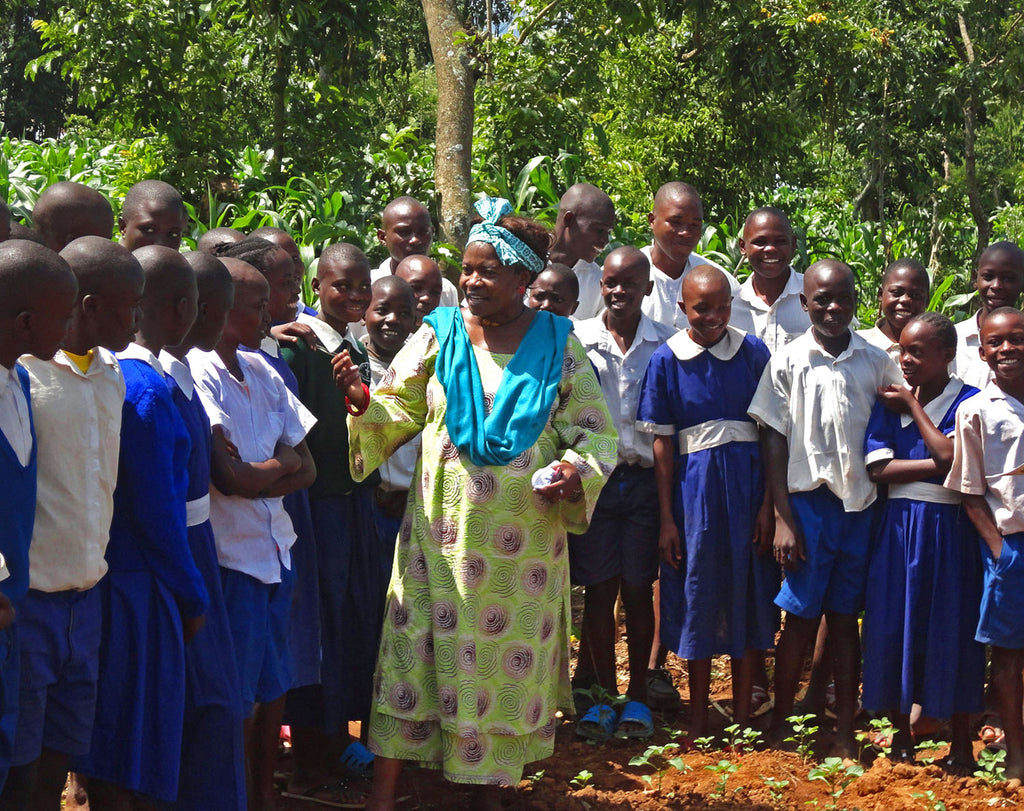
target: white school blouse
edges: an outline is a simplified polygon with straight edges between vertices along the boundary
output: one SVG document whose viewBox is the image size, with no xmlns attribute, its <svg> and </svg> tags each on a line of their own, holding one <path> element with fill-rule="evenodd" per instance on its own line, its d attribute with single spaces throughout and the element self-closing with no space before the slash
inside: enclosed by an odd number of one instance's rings
<svg viewBox="0 0 1024 811">
<path fill-rule="evenodd" d="M 237 358 L 245 380 L 238 380 L 230 373 L 216 352 L 204 352 L 193 349 L 187 356 L 195 386 L 212 425 L 221 426 L 226 436 L 235 446 L 243 463 L 263 462 L 273 457 L 278 442 L 294 447 L 303 440 L 316 419 L 287 388 L 283 380 L 262 356 L 256 352 L 240 351 Z M 281 497 L 251 499 L 223 494 L 211 483 L 210 515 L 220 566 L 241 572 L 267 584 L 280 582 L 280 567 L 291 568 L 290 550 L 296 536 Z"/>
<path fill-rule="evenodd" d="M 682 283 L 687 274 L 694 268 L 701 265 L 709 265 L 723 271 L 729 281 L 733 296 L 737 294 L 740 286 L 734 277 L 714 262 L 703 257 L 696 253 L 691 253 L 686 266 L 678 279 L 673 279 L 657 267 L 651 258 L 651 246 L 640 249 L 651 263 L 651 278 L 654 283 L 652 293 L 643 299 L 642 310 L 651 320 L 674 328 L 678 331 L 688 327 L 688 320 L 678 304 L 681 294 Z"/>
<path fill-rule="evenodd" d="M 115 355 L 97 346 L 86 374 L 60 350 L 50 362 L 27 356 L 20 360 L 31 377 L 31 395 L 38 447 L 38 485 L 35 522 L 30 550 L 30 588 L 48 592 L 91 589 L 107 572 L 105 555 L 113 511 L 113 492 L 116 487 L 125 383 Z"/>
<path fill-rule="evenodd" d="M 876 325 L 871 328 L 856 330 L 856 333 L 862 337 L 869 343 L 881 349 L 886 352 L 897 366 L 899 366 L 900 346 L 898 342 L 894 342 L 883 332 Z"/>
<path fill-rule="evenodd" d="M 992 374 L 988 365 L 980 356 L 980 329 L 978 323 L 978 313 L 954 325 L 957 335 L 957 343 L 956 354 L 950 369 L 951 373 L 956 375 L 966 383 L 983 391 L 992 379 Z"/>
<path fill-rule="evenodd" d="M 760 424 L 776 430 L 788 439 L 789 459 L 787 478 L 789 492 L 809 492 L 824 484 L 842 501 L 846 512 L 862 511 L 876 499 L 876 488 L 868 477 L 865 465 L 864 444 L 866 429 L 879 386 L 903 384 L 902 376 L 887 354 L 853 332 L 846 350 L 836 358 L 822 349 L 809 329 L 771 357 L 747 413 Z"/>
<path fill-rule="evenodd" d="M 964 401 L 957 410 L 954 440 L 954 458 L 945 482 L 946 487 L 967 494 L 984 495 L 1000 532 L 1005 535 L 1024 531 L 1024 404 L 1004 392 L 993 382 L 988 384 L 976 395 Z"/>
<path fill-rule="evenodd" d="M 660 324 L 641 314 L 636 334 L 628 350 L 624 354 L 605 325 L 603 316 L 577 322 L 573 332 L 583 345 L 588 357 L 597 370 L 602 391 L 619 437 L 618 450 L 618 463 L 653 467 L 653 436 L 636 430 L 637 409 L 643 380 L 650 360 L 655 351 L 676 332 L 672 327 Z"/>
<path fill-rule="evenodd" d="M 601 287 L 601 281 L 603 272 L 601 267 L 595 263 L 581 259 L 571 268 L 577 277 L 579 285 L 578 306 L 572 317 L 575 321 L 580 322 L 597 317 L 605 310 Z"/>
<path fill-rule="evenodd" d="M 758 296 L 753 287 L 753 273 L 746 279 L 734 295 L 730 325 L 762 340 L 773 354 L 810 328 L 810 320 L 800 301 L 800 295 L 803 290 L 803 274 L 797 272 L 790 267 L 788 280 L 778 299 L 770 306 Z"/>
<path fill-rule="evenodd" d="M 0 429 L 10 445 L 22 467 L 27 466 L 31 458 L 32 444 L 30 411 L 21 382 L 16 371 L 16 364 L 9 369 L 0 363 Z"/>
</svg>

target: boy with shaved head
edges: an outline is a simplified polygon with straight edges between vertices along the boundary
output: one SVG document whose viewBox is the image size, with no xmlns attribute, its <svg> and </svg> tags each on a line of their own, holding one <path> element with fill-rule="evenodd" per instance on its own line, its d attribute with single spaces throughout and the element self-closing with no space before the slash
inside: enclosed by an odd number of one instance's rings
<svg viewBox="0 0 1024 811">
<path fill-rule="evenodd" d="M 22 240 L 9 240 L 0 245 L 0 482 L 0 514 L 5 518 L 0 526 L 0 551 L 6 572 L 0 583 L 0 791 L 6 779 L 18 715 L 20 659 L 16 625 L 10 625 L 29 588 L 29 547 L 34 523 L 37 482 L 37 457 L 28 374 L 17 358 L 27 353 L 45 361 L 53 357 L 63 341 L 77 292 L 77 283 L 66 262 L 47 248 Z"/>
<path fill-rule="evenodd" d="M 89 776 L 90 800 L 99 807 L 125 807 L 137 795 L 168 803 L 177 797 L 185 690 L 185 645 L 200 628 L 210 599 L 188 546 L 186 513 L 187 465 L 190 448 L 188 432 L 174 404 L 158 356 L 164 346 L 177 344 L 184 338 L 196 316 L 198 294 L 194 271 L 177 250 L 161 245 L 147 245 L 134 253 L 146 277 L 135 340 L 117 354 L 126 383 L 117 485 L 114 494 L 114 511 L 106 557 L 109 572 L 97 587 L 102 595 L 103 617 L 96 713 L 90 752 L 76 760 L 75 771 Z"/>
<path fill-rule="evenodd" d="M 85 754 L 90 747 L 94 722 L 102 615 L 101 593 L 95 586 L 107 572 L 106 552 L 113 513 L 113 492 L 116 485 L 125 382 L 114 352 L 123 350 L 133 339 L 144 280 L 142 268 L 128 250 L 106 238 L 87 236 L 72 241 L 60 254 L 77 277 L 78 292 L 64 346 L 51 360 L 23 359 L 31 381 L 39 469 L 35 522 L 29 555 L 30 583 L 19 617 L 21 661 L 20 709 L 11 769 L 0 803 L 0 808 L 58 807 L 68 771 L 68 758 Z"/>
<path fill-rule="evenodd" d="M 426 316 L 433 312 L 440 304 L 444 289 L 444 278 L 438 265 L 433 259 L 422 255 L 411 255 L 402 260 L 395 269 L 394 275 L 406 281 L 411 287 L 416 300 L 417 329 Z"/>
<path fill-rule="evenodd" d="M 423 204 L 411 197 L 404 196 L 395 199 L 386 206 L 382 214 L 382 226 L 377 232 L 378 240 L 387 248 L 389 256 L 371 273 L 371 282 L 395 273 L 399 263 L 408 256 L 428 254 L 432 243 L 433 227 L 429 212 Z M 458 292 L 453 283 L 442 276 L 442 291 L 439 306 L 448 307 L 458 306 L 459 300 Z"/>
<path fill-rule="evenodd" d="M 805 331 L 811 325 L 800 301 L 803 288 L 803 275 L 793 269 L 791 263 L 796 251 L 796 237 L 787 215 L 779 209 L 771 207 L 761 207 L 748 214 L 738 241 L 739 247 L 752 272 L 734 296 L 731 325 L 761 339 L 773 353 Z"/>
<path fill-rule="evenodd" d="M 776 653 L 775 706 L 770 732 L 779 741 L 784 736 L 785 720 L 791 715 L 805 650 L 815 636 L 822 614 L 827 618 L 836 684 L 837 748 L 843 756 L 856 757 L 853 723 L 856 710 L 860 658 L 857 616 L 864 602 L 875 486 L 868 476 L 864 460 L 864 438 L 878 388 L 902 383 L 902 375 L 886 352 L 849 330 L 857 304 L 854 274 L 843 262 L 829 259 L 816 262 L 806 272 L 801 300 L 808 313 L 812 328 L 772 356 L 748 412 L 762 427 L 768 475 L 776 516 L 774 547 L 776 561 L 786 569 L 786 578 L 775 603 L 788 614 Z"/>
<path fill-rule="evenodd" d="M 683 278 L 691 269 L 704 264 L 719 267 L 715 263 L 693 252 L 702 235 L 704 211 L 699 194 L 691 185 L 680 182 L 669 182 L 660 187 L 655 196 L 653 208 L 648 217 L 654 244 L 642 249 L 651 262 L 654 287 L 651 295 L 644 301 L 644 313 L 657 322 L 683 329 L 687 326 L 687 317 L 679 306 Z M 740 286 L 731 275 L 726 274 L 734 296 Z"/>
<path fill-rule="evenodd" d="M 32 225 L 52 250 L 60 251 L 73 240 L 83 236 L 94 236 L 111 239 L 114 221 L 111 205 L 102 194 L 82 184 L 69 181 L 61 181 L 48 187 L 37 200 L 32 212 Z"/>
<path fill-rule="evenodd" d="M 217 252 L 217 247 L 226 243 L 230 243 L 239 242 L 246 238 L 244 234 L 236 229 L 228 227 L 218 227 L 207 230 L 199 237 L 196 244 L 197 251 L 213 255 Z"/>
<path fill-rule="evenodd" d="M 652 586 L 658 575 L 657 515 L 649 506 L 657 499 L 652 437 L 635 429 L 640 385 L 652 354 L 675 332 L 671 327 L 656 323 L 641 312 L 642 302 L 651 292 L 650 265 L 643 253 L 631 246 L 614 249 L 605 260 L 600 286 L 606 310 L 599 316 L 577 322 L 575 331 L 596 370 L 619 437 L 618 463 L 600 497 L 587 533 L 569 538 L 571 582 L 585 586 L 585 607 L 574 687 L 586 689 L 596 685 L 616 695 L 614 647 L 617 627 L 614 606 L 620 591 L 626 614 L 630 677 L 627 694 L 631 700 L 623 710 L 617 729 L 625 737 L 647 737 L 653 728 L 647 701 L 647 664 L 654 637 Z M 578 722 L 579 734 L 599 739 L 606 730 L 608 706 L 597 705 Z"/>
<path fill-rule="evenodd" d="M 614 204 L 607 194 L 595 186 L 585 183 L 579 183 L 570 187 L 560 199 L 553 240 L 549 255 L 549 262 L 567 265 L 576 273 L 579 281 L 578 306 L 575 313 L 576 321 L 596 317 L 604 308 L 601 280 L 601 269 L 594 260 L 607 244 L 615 222 Z"/>
<path fill-rule="evenodd" d="M 187 212 L 180 193 L 168 183 L 158 180 L 144 180 L 132 186 L 127 193 L 117 222 L 122 243 L 132 251 L 147 245 L 159 245 L 178 250 L 188 224 Z"/>
</svg>

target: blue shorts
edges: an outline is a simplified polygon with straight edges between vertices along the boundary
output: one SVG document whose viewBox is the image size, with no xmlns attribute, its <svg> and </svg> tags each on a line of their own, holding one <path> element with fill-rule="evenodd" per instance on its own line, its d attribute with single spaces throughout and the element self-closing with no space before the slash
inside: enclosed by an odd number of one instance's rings
<svg viewBox="0 0 1024 811">
<path fill-rule="evenodd" d="M 792 511 L 806 542 L 805 558 L 794 570 L 785 572 L 785 580 L 775 600 L 776 604 L 785 611 L 807 619 L 817 618 L 824 612 L 848 615 L 858 614 L 863 609 L 868 571 L 872 522 L 875 511 L 872 506 L 857 512 L 846 512 L 841 501 L 824 485 L 811 492 L 791 493 L 789 497 Z"/>
<path fill-rule="evenodd" d="M 11 766 L 21 766 L 36 761 L 44 748 L 71 755 L 83 755 L 90 751 L 96 704 L 102 620 L 102 610 L 99 589 L 94 588 L 82 591 L 45 592 L 30 590 L 18 609 L 18 640 L 21 662 L 20 703 Z"/>
<path fill-rule="evenodd" d="M 656 476 L 653 468 L 620 464 L 611 474 L 598 499 L 588 530 L 582 535 L 568 535 L 571 584 L 584 586 L 604 582 L 616 577 L 635 585 L 650 585 L 658 578 L 659 560 L 658 542 L 660 527 Z"/>
<path fill-rule="evenodd" d="M 281 567 L 281 583 L 266 584 L 250 576 L 221 566 L 221 575 L 226 610 L 240 676 L 242 704 L 247 717 L 252 715 L 254 704 L 271 702 L 282 696 L 290 689 L 293 679 L 293 667 L 288 645 L 288 633 L 295 578 L 294 571 Z"/>
<path fill-rule="evenodd" d="M 1015 533 L 1004 537 L 999 560 L 993 558 L 988 545 L 980 540 L 984 565 L 984 582 L 979 622 L 975 638 L 978 642 L 1008 649 L 1024 649 L 1024 533 Z"/>
</svg>

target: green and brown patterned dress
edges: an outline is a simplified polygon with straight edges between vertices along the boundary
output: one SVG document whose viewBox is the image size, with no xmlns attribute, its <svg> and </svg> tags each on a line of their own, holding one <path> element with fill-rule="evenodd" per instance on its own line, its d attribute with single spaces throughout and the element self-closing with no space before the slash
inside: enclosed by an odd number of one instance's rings
<svg viewBox="0 0 1024 811">
<path fill-rule="evenodd" d="M 364 415 L 349 418 L 351 469 L 359 481 L 404 443 L 422 430 L 422 450 L 398 541 L 380 647 L 370 725 L 370 748 L 379 755 L 443 768 L 447 779 L 462 783 L 516 785 L 526 764 L 552 755 L 556 710 L 572 708 L 569 678 L 569 587 L 566 533 L 585 530 L 603 484 L 616 463 L 617 437 L 595 374 L 579 342 L 570 335 L 564 354 L 562 377 L 547 426 L 535 444 L 504 467 L 477 467 L 461 455 L 446 432 L 446 393 L 433 373 L 439 345 L 431 328 L 425 325 L 409 340 L 379 384 Z M 534 471 L 560 459 L 573 463 L 581 475 L 585 497 L 577 502 L 550 502 L 533 493 L 530 479 Z M 474 348 L 488 410 L 510 357 Z"/>
</svg>

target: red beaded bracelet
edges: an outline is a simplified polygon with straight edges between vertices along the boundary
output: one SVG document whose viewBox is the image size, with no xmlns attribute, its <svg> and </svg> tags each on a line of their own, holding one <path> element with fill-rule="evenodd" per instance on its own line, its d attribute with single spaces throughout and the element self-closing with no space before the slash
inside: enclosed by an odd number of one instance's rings
<svg viewBox="0 0 1024 811">
<path fill-rule="evenodd" d="M 347 396 L 346 396 L 345 401 L 346 409 L 349 414 L 357 417 L 363 415 L 366 411 L 369 405 L 370 399 L 370 392 L 368 387 L 365 383 L 361 383 L 364 396 L 364 406 L 360 409 L 355 409 Z"/>
</svg>

